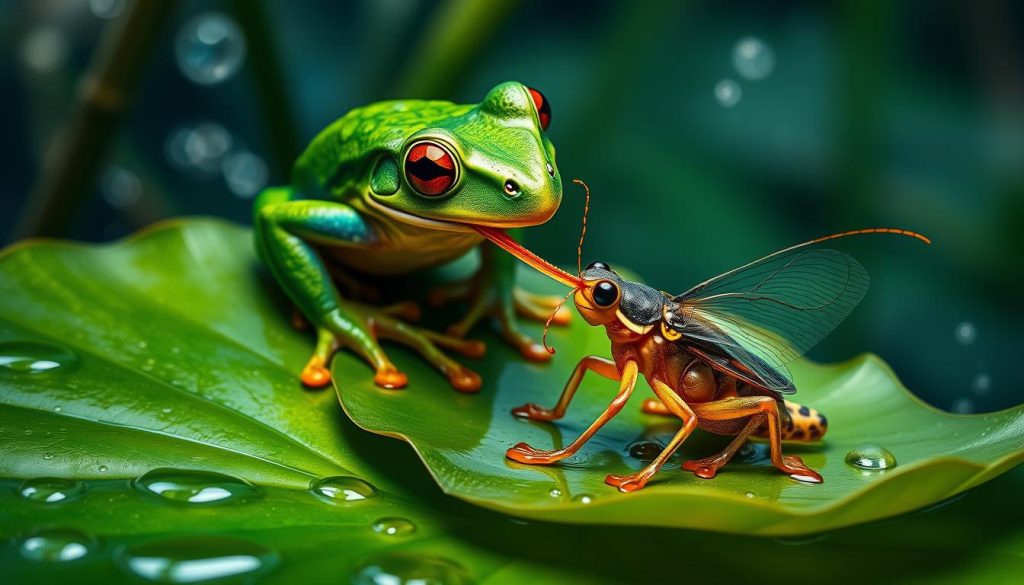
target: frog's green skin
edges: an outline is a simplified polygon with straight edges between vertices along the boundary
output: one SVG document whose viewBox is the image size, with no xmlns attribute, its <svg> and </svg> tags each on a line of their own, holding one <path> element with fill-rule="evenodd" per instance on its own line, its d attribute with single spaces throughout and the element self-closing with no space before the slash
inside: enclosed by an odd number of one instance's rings
<svg viewBox="0 0 1024 585">
<path fill-rule="evenodd" d="M 320 133 L 296 162 L 291 186 L 265 189 L 255 201 L 254 219 L 257 250 L 271 272 L 318 333 L 317 347 L 301 377 L 309 387 L 329 384 L 329 361 L 338 347 L 349 347 L 374 366 L 378 385 L 395 388 L 406 385 L 406 377 L 394 367 L 377 342 L 378 337 L 410 345 L 445 374 L 458 390 L 475 391 L 481 384 L 478 376 L 441 353 L 438 346 L 473 356 L 483 354 L 483 344 L 460 339 L 487 312 L 497 316 L 504 337 L 519 348 L 525 356 L 543 360 L 549 354 L 516 329 L 515 312 L 538 318 L 550 311 L 554 301 L 514 289 L 514 259 L 497 251 L 472 229 L 472 225 L 513 228 L 543 224 L 558 210 L 562 191 L 552 143 L 543 132 L 535 106 L 527 87 L 512 81 L 493 88 L 479 105 L 461 105 L 440 101 L 405 100 L 381 102 L 353 110 Z M 473 280 L 434 294 L 437 300 L 467 299 L 470 304 L 468 315 L 445 335 L 417 329 L 398 319 L 416 312 L 410 303 L 376 309 L 342 297 L 334 281 L 347 282 L 346 269 L 375 274 L 402 274 L 430 267 L 456 258 L 482 244 L 483 267 Z M 459 165 L 455 186 L 442 197 L 424 197 L 411 186 L 403 165 L 411 145 L 426 138 L 446 146 Z M 508 180 L 518 186 L 519 194 L 505 191 Z"/>
</svg>

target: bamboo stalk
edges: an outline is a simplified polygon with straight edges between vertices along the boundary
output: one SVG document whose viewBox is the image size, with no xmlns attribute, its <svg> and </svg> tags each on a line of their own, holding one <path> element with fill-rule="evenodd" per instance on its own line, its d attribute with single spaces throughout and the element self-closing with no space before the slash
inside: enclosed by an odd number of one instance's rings
<svg viewBox="0 0 1024 585">
<path fill-rule="evenodd" d="M 177 3 L 173 0 L 139 0 L 130 5 L 124 16 L 112 23 L 106 32 L 88 70 L 79 85 L 79 95 L 69 122 L 55 138 L 42 161 L 40 176 L 13 231 L 13 239 L 35 236 L 59 236 L 65 233 L 82 201 L 94 190 L 96 175 L 113 138 L 118 124 L 131 102 L 155 44 L 171 10 Z"/>
</svg>

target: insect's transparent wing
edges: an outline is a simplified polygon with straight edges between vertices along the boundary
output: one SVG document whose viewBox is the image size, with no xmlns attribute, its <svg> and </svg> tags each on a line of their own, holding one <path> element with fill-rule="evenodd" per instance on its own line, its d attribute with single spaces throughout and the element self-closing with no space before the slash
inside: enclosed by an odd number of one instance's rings
<svg viewBox="0 0 1024 585">
<path fill-rule="evenodd" d="M 712 367 L 733 375 L 749 383 L 787 394 L 795 392 L 790 372 L 785 365 L 770 364 L 717 327 L 701 318 L 693 318 L 684 325 L 676 319 L 671 319 L 670 324 L 684 336 L 678 342 L 684 344 L 688 350 L 706 360 Z"/>
<path fill-rule="evenodd" d="M 821 340 L 845 318 L 866 294 L 870 281 L 866 271 L 852 256 L 833 249 L 810 249 L 802 248 L 769 256 L 706 282 L 673 299 L 680 304 L 674 327 L 682 333 L 715 345 L 769 382 L 777 385 L 782 378 L 790 381 L 785 365 L 802 355 Z"/>
</svg>

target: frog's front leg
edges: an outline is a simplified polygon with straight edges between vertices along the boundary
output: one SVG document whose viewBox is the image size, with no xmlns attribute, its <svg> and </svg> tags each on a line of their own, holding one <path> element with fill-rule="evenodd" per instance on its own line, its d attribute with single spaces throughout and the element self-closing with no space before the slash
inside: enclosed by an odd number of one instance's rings
<svg viewBox="0 0 1024 585">
<path fill-rule="evenodd" d="M 412 347 L 445 375 L 458 391 L 474 392 L 480 389 L 480 377 L 448 357 L 437 346 L 443 347 L 471 357 L 479 357 L 483 352 L 483 343 L 463 340 L 410 326 L 397 318 L 408 311 L 408 303 L 381 309 L 342 299 L 316 247 L 341 246 L 371 249 L 380 242 L 372 227 L 352 208 L 344 204 L 330 201 L 298 199 L 289 188 L 266 189 L 256 202 L 254 223 L 257 251 L 287 294 L 316 329 L 317 335 L 316 349 L 302 372 L 301 381 L 309 387 L 323 387 L 331 382 L 330 361 L 339 348 L 352 349 L 375 368 L 375 383 L 385 388 L 403 388 L 408 378 L 393 365 L 378 343 L 378 338 L 392 340 Z"/>
<path fill-rule="evenodd" d="M 447 329 L 450 335 L 461 338 L 486 314 L 496 318 L 502 337 L 521 352 L 525 358 L 536 361 L 546 361 L 552 356 L 543 346 L 518 329 L 517 315 L 544 323 L 558 306 L 551 323 L 563 325 L 569 322 L 570 312 L 566 307 L 560 307 L 561 297 L 535 294 L 515 286 L 516 259 L 489 242 L 483 242 L 480 247 L 481 257 L 481 266 L 477 273 L 467 280 L 437 288 L 430 293 L 429 302 L 436 305 L 454 301 L 467 301 L 469 306 L 464 318 Z"/>
</svg>

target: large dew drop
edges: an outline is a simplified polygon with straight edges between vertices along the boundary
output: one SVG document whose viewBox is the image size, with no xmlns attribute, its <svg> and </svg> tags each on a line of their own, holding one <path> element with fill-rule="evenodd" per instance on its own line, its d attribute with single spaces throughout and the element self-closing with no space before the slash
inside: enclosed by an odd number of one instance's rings
<svg viewBox="0 0 1024 585">
<path fill-rule="evenodd" d="M 24 498 L 35 502 L 48 503 L 67 502 L 78 498 L 86 490 L 83 483 L 71 480 L 59 478 L 35 478 L 24 481 L 18 493 Z"/>
<path fill-rule="evenodd" d="M 872 444 L 867 444 L 858 447 L 848 452 L 845 459 L 846 463 L 855 468 L 869 470 L 882 470 L 894 468 L 897 464 L 895 456 L 888 450 L 880 446 Z"/>
<path fill-rule="evenodd" d="M 69 349 L 46 343 L 22 341 L 6 341 L 0 343 L 0 371 L 4 370 L 27 374 L 37 374 L 74 366 L 78 361 L 77 355 Z"/>
<path fill-rule="evenodd" d="M 394 553 L 372 557 L 358 565 L 351 581 L 356 585 L 469 585 L 472 581 L 466 569 L 458 563 L 442 557 L 404 553 Z"/>
<path fill-rule="evenodd" d="M 416 532 L 416 527 L 414 523 L 407 519 L 395 517 L 389 517 L 377 520 L 372 526 L 374 532 L 387 536 L 406 536 Z"/>
<path fill-rule="evenodd" d="M 119 565 L 128 572 L 146 580 L 163 583 L 195 583 L 241 576 L 251 578 L 254 574 L 267 572 L 277 565 L 279 558 L 277 553 L 260 545 L 240 539 L 225 537 L 193 537 L 152 542 L 128 548 L 121 552 L 117 560 Z"/>
<path fill-rule="evenodd" d="M 160 468 L 148 472 L 134 482 L 139 489 L 156 495 L 169 501 L 192 504 L 208 504 L 255 497 L 261 493 L 257 487 L 241 479 L 217 473 L 201 471 Z"/>
<path fill-rule="evenodd" d="M 377 490 L 369 483 L 359 478 L 348 476 L 333 476 L 322 478 L 311 483 L 310 489 L 313 493 L 325 500 L 332 503 L 343 503 L 357 501 L 377 496 Z"/>
<path fill-rule="evenodd" d="M 43 562 L 61 562 L 72 561 L 86 556 L 94 547 L 94 541 L 83 533 L 72 530 L 45 530 L 21 539 L 19 549 L 22 556 L 28 560 Z"/>
</svg>

